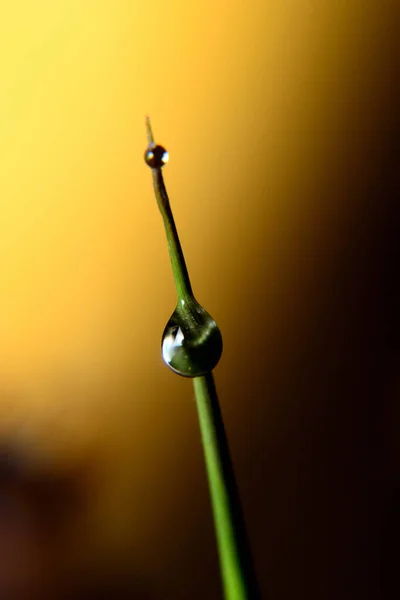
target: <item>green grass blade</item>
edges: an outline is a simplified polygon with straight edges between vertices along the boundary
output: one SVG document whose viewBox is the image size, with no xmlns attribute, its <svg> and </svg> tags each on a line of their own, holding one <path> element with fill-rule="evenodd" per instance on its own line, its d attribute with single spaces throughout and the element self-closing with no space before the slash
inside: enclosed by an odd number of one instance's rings
<svg viewBox="0 0 400 600">
<path fill-rule="evenodd" d="M 259 597 L 248 543 L 233 469 L 212 373 L 193 379 L 200 428 L 211 499 L 224 592 L 226 600 L 252 600 Z"/>
</svg>

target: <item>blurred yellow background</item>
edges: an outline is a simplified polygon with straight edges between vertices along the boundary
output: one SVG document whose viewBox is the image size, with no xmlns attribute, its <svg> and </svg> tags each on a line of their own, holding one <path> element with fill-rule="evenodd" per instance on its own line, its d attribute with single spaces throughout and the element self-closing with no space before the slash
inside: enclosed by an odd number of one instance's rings
<svg viewBox="0 0 400 600">
<path fill-rule="evenodd" d="M 157 598 L 219 598 L 215 549 L 191 384 L 173 375 L 161 362 L 159 339 L 176 301 L 162 221 L 153 194 L 150 172 L 142 157 L 146 146 L 144 116 L 150 114 L 156 140 L 167 147 L 171 157 L 164 174 L 196 296 L 221 326 L 225 349 L 216 377 L 262 585 L 275 590 L 274 598 L 286 598 L 291 585 L 282 574 L 290 572 L 305 597 L 344 598 L 345 582 L 355 547 L 345 534 L 354 514 L 343 488 L 335 502 L 344 505 L 343 527 L 331 527 L 333 558 L 318 558 L 320 576 L 312 576 L 324 517 L 309 515 L 307 527 L 297 511 L 308 505 L 294 474 L 309 471 L 309 458 L 298 468 L 296 444 L 317 444 L 319 424 L 309 425 L 326 392 L 322 379 L 313 386 L 314 360 L 327 360 L 314 370 L 325 373 L 327 386 L 348 367 L 337 358 L 344 344 L 349 357 L 357 353 L 361 327 L 349 335 L 344 327 L 355 321 L 360 299 L 368 304 L 369 289 L 361 275 L 359 288 L 346 264 L 356 265 L 383 210 L 375 192 L 384 172 L 392 115 L 390 88 L 394 4 L 383 1 L 271 1 L 139 2 L 95 0 L 18 0 L 2 5 L 0 28 L 1 66 L 0 93 L 0 417 L 3 434 L 26 445 L 33 460 L 53 462 L 55 469 L 93 453 L 103 475 L 87 527 L 82 554 L 127 557 L 127 565 Z M 341 574 L 329 594 L 323 592 L 337 558 Z M 315 486 L 318 506 L 329 501 L 328 483 Z M 314 531 L 314 541 L 302 548 L 303 528 Z M 344 285 L 355 285 L 359 294 L 348 299 Z M 368 587 L 359 573 L 353 592 Z M 366 526 L 356 522 L 354 537 Z M 348 445 L 353 434 L 346 428 Z"/>
</svg>

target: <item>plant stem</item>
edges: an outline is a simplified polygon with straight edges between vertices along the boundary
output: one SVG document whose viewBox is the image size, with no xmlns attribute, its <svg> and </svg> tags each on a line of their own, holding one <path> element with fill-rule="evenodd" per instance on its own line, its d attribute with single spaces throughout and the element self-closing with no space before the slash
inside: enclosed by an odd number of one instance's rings
<svg viewBox="0 0 400 600">
<path fill-rule="evenodd" d="M 176 227 L 165 186 L 161 168 L 156 169 L 152 169 L 153 182 L 155 193 L 160 211 L 163 218 L 167 239 L 172 269 L 178 297 L 179 300 L 190 298 L 193 293 L 182 249 Z"/>
<path fill-rule="evenodd" d="M 254 600 L 259 598 L 258 591 L 237 488 L 213 376 L 211 371 L 205 375 L 193 378 L 200 427 L 211 498 L 224 591 L 225 600 Z M 187 311 L 193 305 L 196 311 L 203 310 L 194 299 L 185 260 L 171 209 L 161 170 L 164 163 L 157 152 L 165 152 L 164 148 L 155 144 L 150 122 L 147 117 L 146 122 L 149 145 L 145 155 L 145 160 L 152 170 L 154 189 L 158 205 L 164 221 L 173 273 L 179 302 Z M 223 344 L 220 335 L 212 338 L 214 344 Z M 217 326 L 213 320 L 213 324 L 218 331 Z M 207 337 L 203 337 L 206 344 Z"/>
<path fill-rule="evenodd" d="M 162 168 L 159 166 L 155 168 L 152 168 L 153 186 L 159 209 L 163 219 L 166 233 L 172 269 L 178 297 L 179 301 L 184 300 L 191 297 L 193 293 L 191 286 L 188 272 L 171 208 L 162 173 Z M 146 119 L 146 125 L 149 144 L 149 147 L 155 146 L 153 134 L 148 116 Z"/>
<path fill-rule="evenodd" d="M 212 372 L 204 376 L 193 379 L 198 414 L 214 519 L 225 599 L 230 600 L 252 600 L 259 597 L 238 493 L 227 440 Z"/>
</svg>

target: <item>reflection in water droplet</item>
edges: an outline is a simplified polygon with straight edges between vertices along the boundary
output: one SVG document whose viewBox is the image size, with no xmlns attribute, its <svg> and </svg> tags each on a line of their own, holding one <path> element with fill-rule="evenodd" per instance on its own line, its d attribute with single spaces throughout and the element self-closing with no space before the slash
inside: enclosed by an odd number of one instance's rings
<svg viewBox="0 0 400 600">
<path fill-rule="evenodd" d="M 182 301 L 178 305 L 166 326 L 162 338 L 162 355 L 165 362 L 174 372 L 186 377 L 196 377 L 210 372 L 218 363 L 222 353 L 222 337 L 218 326 L 209 314 L 193 299 Z"/>
<path fill-rule="evenodd" d="M 165 148 L 160 145 L 151 144 L 146 150 L 144 157 L 147 164 L 149 166 L 152 168 L 160 168 L 166 164 L 169 159 L 169 155 Z"/>
</svg>

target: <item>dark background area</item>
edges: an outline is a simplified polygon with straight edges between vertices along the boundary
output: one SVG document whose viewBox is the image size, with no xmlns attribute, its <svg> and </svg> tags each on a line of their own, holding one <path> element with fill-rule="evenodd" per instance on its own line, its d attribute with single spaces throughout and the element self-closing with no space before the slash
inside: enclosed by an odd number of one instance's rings
<svg viewBox="0 0 400 600">
<path fill-rule="evenodd" d="M 225 349 L 215 377 L 263 599 L 274 600 L 389 600 L 400 597 L 398 566 L 400 491 L 399 222 L 398 11 L 394 2 L 253 2 L 245 6 L 238 2 L 189 7 L 178 2 L 133 9 L 126 3 L 71 4 L 58 16 L 42 8 L 50 23 L 48 31 L 15 16 L 8 51 L 10 102 L 4 104 L 2 195 L 0 302 L 0 597 L 15 600 L 51 598 L 174 600 L 216 600 L 222 597 L 209 497 L 191 382 L 173 375 L 162 363 L 159 350 L 161 333 L 174 307 L 175 298 L 165 238 L 143 154 L 147 141 L 141 115 L 151 111 L 155 136 L 172 154 L 164 173 L 196 296 L 221 326 Z M 35 27 L 22 62 L 17 50 Z"/>
</svg>

